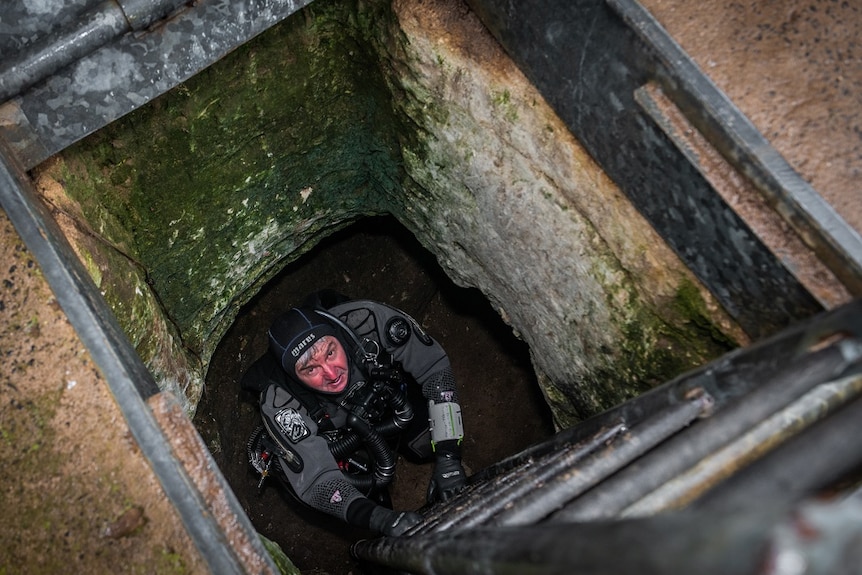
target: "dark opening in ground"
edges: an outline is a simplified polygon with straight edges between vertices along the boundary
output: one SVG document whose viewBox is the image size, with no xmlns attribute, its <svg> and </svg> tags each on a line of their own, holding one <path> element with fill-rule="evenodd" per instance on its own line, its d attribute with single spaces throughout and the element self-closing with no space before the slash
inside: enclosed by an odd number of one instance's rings
<svg viewBox="0 0 862 575">
<path fill-rule="evenodd" d="M 352 542 L 374 534 L 344 526 L 338 521 L 298 508 L 280 490 L 274 479 L 258 492 L 258 476 L 246 459 L 246 441 L 259 422 L 256 397 L 240 389 L 239 383 L 243 373 L 267 348 L 265 333 L 273 317 L 322 287 L 334 289 L 351 296 L 386 301 L 410 314 L 443 344 L 449 355 L 457 379 L 465 427 L 464 463 L 469 473 L 479 471 L 553 434 L 550 414 L 537 385 L 526 344 L 517 339 L 478 290 L 455 287 L 420 243 L 393 218 L 376 218 L 363 221 L 331 237 L 278 275 L 243 309 L 217 349 L 208 372 L 205 391 L 194 421 L 225 477 L 257 530 L 280 546 L 303 573 L 339 575 L 366 571 L 348 555 Z M 431 470 L 429 465 L 414 465 L 399 458 L 391 495 L 395 509 L 418 509 L 423 505 Z"/>
</svg>

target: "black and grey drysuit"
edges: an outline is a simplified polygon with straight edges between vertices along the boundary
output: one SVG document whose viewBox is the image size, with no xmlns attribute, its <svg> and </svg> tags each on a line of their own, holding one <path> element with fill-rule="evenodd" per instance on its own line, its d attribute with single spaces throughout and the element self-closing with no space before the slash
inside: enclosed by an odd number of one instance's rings
<svg viewBox="0 0 862 575">
<path fill-rule="evenodd" d="M 295 495 L 309 506 L 360 527 L 373 529 L 388 535 L 399 534 L 419 519 L 384 508 L 365 495 L 387 482 L 394 473 L 394 458 L 379 454 L 395 445 L 407 457 L 436 462 L 429 488 L 429 500 L 444 500 L 463 488 L 465 480 L 460 451 L 463 431 L 455 381 L 448 357 L 442 347 L 407 314 L 389 305 L 369 300 L 344 301 L 325 309 L 318 308 L 293 308 L 274 322 L 269 332 L 270 352 L 255 362 L 243 378 L 243 387 L 261 391 L 261 413 L 268 434 L 280 445 L 279 463 Z M 334 335 L 343 344 L 349 360 L 350 382 L 337 396 L 313 391 L 296 378 L 294 353 L 325 335 Z M 370 452 L 374 474 L 371 483 L 354 480 L 354 475 L 344 475 L 344 461 L 335 458 L 359 443 Z"/>
</svg>

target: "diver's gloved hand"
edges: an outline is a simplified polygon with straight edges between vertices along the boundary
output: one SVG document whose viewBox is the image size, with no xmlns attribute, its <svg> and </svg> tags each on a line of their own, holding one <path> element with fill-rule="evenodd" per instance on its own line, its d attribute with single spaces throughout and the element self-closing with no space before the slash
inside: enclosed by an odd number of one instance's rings
<svg viewBox="0 0 862 575">
<path fill-rule="evenodd" d="M 391 510 L 381 506 L 377 506 L 371 513 L 369 524 L 370 528 L 388 537 L 397 537 L 401 536 L 411 528 L 423 521 L 423 517 L 418 513 L 407 511 L 400 512 Z"/>
<path fill-rule="evenodd" d="M 429 504 L 442 501 L 446 501 L 461 492 L 466 487 L 466 474 L 459 457 L 455 453 L 443 452 L 437 455 L 427 495 L 427 500 Z"/>
</svg>

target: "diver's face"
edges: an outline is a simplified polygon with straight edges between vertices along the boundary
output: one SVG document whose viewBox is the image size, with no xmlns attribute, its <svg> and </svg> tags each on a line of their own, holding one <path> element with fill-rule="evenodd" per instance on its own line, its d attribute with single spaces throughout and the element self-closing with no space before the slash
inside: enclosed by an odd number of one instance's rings
<svg viewBox="0 0 862 575">
<path fill-rule="evenodd" d="M 307 386 L 317 391 L 332 394 L 340 393 L 346 388 L 349 376 L 347 355 L 341 343 L 334 336 L 325 336 L 315 343 L 312 355 L 303 365 L 299 360 L 295 367 L 298 378 Z"/>
</svg>

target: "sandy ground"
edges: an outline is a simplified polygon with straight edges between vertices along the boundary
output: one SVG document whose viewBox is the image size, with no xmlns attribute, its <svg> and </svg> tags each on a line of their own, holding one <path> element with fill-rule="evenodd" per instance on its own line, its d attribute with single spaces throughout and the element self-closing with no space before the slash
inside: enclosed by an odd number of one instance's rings
<svg viewBox="0 0 862 575">
<path fill-rule="evenodd" d="M 0 292 L 0 348 L 3 364 L 0 379 L 0 510 L 0 573 L 136 573 L 140 572 L 183 573 L 207 572 L 201 559 L 155 477 L 129 433 L 128 427 L 104 380 L 53 295 L 39 267 L 6 216 L 0 210 L 0 268 L 3 277 Z"/>
</svg>

